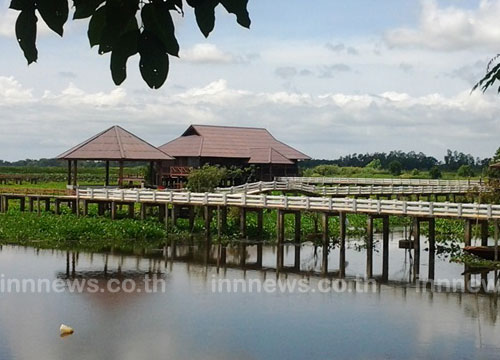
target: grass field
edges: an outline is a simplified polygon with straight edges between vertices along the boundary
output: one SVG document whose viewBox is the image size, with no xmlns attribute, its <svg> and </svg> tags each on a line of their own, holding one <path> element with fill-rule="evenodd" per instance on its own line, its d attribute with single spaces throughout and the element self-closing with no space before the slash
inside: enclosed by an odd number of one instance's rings
<svg viewBox="0 0 500 360">
<path fill-rule="evenodd" d="M 19 188 L 61 189 L 66 188 L 67 180 L 67 167 L 0 167 L 0 176 L 24 176 L 37 178 L 37 183 L 32 183 L 26 180 L 19 184 L 13 179 L 6 184 L 0 184 L 0 187 Z M 105 168 L 101 167 L 78 167 L 78 184 L 83 186 L 88 185 L 104 185 L 105 181 Z M 124 175 L 139 175 L 144 176 L 148 170 L 144 166 L 124 167 Z M 119 167 L 110 167 L 110 184 L 117 183 Z"/>
</svg>

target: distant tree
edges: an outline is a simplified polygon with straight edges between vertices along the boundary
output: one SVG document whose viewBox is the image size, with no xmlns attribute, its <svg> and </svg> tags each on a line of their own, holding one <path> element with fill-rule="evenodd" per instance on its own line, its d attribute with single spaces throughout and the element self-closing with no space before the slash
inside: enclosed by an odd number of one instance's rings
<svg viewBox="0 0 500 360">
<path fill-rule="evenodd" d="M 474 172 L 470 165 L 462 165 L 457 171 L 457 175 L 461 177 L 470 177 L 474 176 Z"/>
<path fill-rule="evenodd" d="M 111 53 L 110 69 L 114 83 L 119 86 L 127 77 L 126 68 L 128 59 L 138 53 L 140 57 L 139 67 L 142 77 L 149 87 L 157 89 L 161 87 L 167 78 L 169 70 L 169 56 L 179 57 L 179 46 L 175 33 L 175 25 L 170 11 L 174 11 L 183 15 L 184 4 L 183 0 L 72 0 L 75 8 L 73 20 L 90 18 L 87 35 L 91 47 L 98 46 L 98 54 Z M 64 25 L 68 19 L 69 11 L 68 0 L 11 0 L 10 8 L 20 12 L 15 25 L 16 38 L 29 65 L 39 59 L 36 44 L 38 14 L 49 28 L 62 37 Z M 249 28 L 251 23 L 247 9 L 248 0 L 186 0 L 187 4 L 193 8 L 198 27 L 206 38 L 215 27 L 215 8 L 221 4 L 229 13 L 236 15 L 236 20 L 241 26 Z"/>
<path fill-rule="evenodd" d="M 430 169 L 429 174 L 432 179 L 439 179 L 443 176 L 442 175 L 441 171 L 438 166 L 434 166 L 434 167 Z"/>
<path fill-rule="evenodd" d="M 400 161 L 394 160 L 389 164 L 389 170 L 393 176 L 398 176 L 401 174 L 402 168 Z"/>
<path fill-rule="evenodd" d="M 204 166 L 198 169 L 194 169 L 188 176 L 187 188 L 191 191 L 196 192 L 210 192 L 214 190 L 221 182 L 226 176 L 225 169 L 215 166 L 204 165 Z"/>
</svg>

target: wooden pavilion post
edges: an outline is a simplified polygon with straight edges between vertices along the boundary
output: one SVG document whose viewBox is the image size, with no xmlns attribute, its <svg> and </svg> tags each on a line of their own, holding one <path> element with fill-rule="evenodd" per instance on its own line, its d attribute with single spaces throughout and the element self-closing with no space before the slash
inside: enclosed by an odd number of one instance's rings
<svg viewBox="0 0 500 360">
<path fill-rule="evenodd" d="M 68 172 L 67 185 L 71 185 L 72 183 L 72 171 L 71 160 L 68 160 Z"/>
<path fill-rule="evenodd" d="M 105 164 L 105 186 L 109 186 L 110 184 L 110 164 L 109 160 L 106 160 Z"/>
<path fill-rule="evenodd" d="M 77 185 L 77 160 L 74 160 L 73 173 L 73 186 L 76 187 Z"/>
<path fill-rule="evenodd" d="M 124 165 L 122 160 L 120 160 L 119 163 L 119 172 L 118 185 L 121 187 L 123 184 L 123 171 Z"/>
<path fill-rule="evenodd" d="M 155 162 L 154 161 L 150 161 L 149 171 L 150 185 L 156 185 L 155 176 L 154 166 Z"/>
</svg>

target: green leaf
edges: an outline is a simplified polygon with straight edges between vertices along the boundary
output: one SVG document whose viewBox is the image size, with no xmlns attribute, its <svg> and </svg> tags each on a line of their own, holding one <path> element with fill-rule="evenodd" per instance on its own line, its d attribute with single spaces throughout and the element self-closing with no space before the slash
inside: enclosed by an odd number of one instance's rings
<svg viewBox="0 0 500 360">
<path fill-rule="evenodd" d="M 229 13 L 235 14 L 237 18 L 237 22 L 242 26 L 248 28 L 250 27 L 251 22 L 247 8 L 248 0 L 220 0 L 220 2 Z"/>
<path fill-rule="evenodd" d="M 68 18 L 68 14 L 69 10 L 68 5 L 68 0 L 37 0 L 37 8 L 42 18 L 49 28 L 61 36 L 63 36 L 63 26 Z"/>
<path fill-rule="evenodd" d="M 138 49 L 140 56 L 140 71 L 143 78 L 150 88 L 157 89 L 161 87 L 167 78 L 169 69 L 169 59 L 163 44 L 156 36 L 148 31 L 143 31 L 139 39 Z"/>
<path fill-rule="evenodd" d="M 126 31 L 128 26 L 135 18 L 137 11 L 139 8 L 139 0 L 107 0 L 104 7 L 106 10 L 106 25 L 99 43 L 99 53 L 101 54 L 112 51 L 114 45 Z"/>
<path fill-rule="evenodd" d="M 105 7 L 100 7 L 102 8 L 97 9 L 91 19 L 89 23 L 88 31 L 87 33 L 91 48 L 92 47 L 99 44 L 106 24 L 106 16 Z"/>
<path fill-rule="evenodd" d="M 195 11 L 195 15 L 198 26 L 205 37 L 208 37 L 213 30 L 215 26 L 215 7 L 219 4 L 219 0 L 187 0 L 188 4 L 193 7 Z"/>
<path fill-rule="evenodd" d="M 179 50 L 179 45 L 175 36 L 175 28 L 167 3 L 155 3 L 153 4 L 148 4 L 144 5 L 141 14 L 144 26 L 144 29 L 154 34 L 157 38 L 161 40 L 164 45 L 167 52 L 174 56 L 178 56 Z"/>
<path fill-rule="evenodd" d="M 73 18 L 74 19 L 82 19 L 87 18 L 93 15 L 98 7 L 106 0 L 74 0 L 75 12 Z"/>
<path fill-rule="evenodd" d="M 35 5 L 34 4 L 34 0 L 12 0 L 9 7 L 11 9 L 20 11 L 25 10 L 34 9 Z"/>
<path fill-rule="evenodd" d="M 119 40 L 114 47 L 111 54 L 111 59 L 110 66 L 113 80 L 116 85 L 120 85 L 126 78 L 127 75 L 126 70 L 126 66 L 128 58 L 138 53 L 138 41 L 140 36 L 140 32 L 137 26 L 137 21 L 136 23 L 136 29 L 132 31 L 127 32 L 121 36 Z"/>
<path fill-rule="evenodd" d="M 166 3 L 169 9 L 171 10 L 175 10 L 183 14 L 183 4 L 182 0 L 167 0 Z"/>
<path fill-rule="evenodd" d="M 15 27 L 16 33 L 16 37 L 21 48 L 28 63 L 28 65 L 36 61 L 38 57 L 38 52 L 36 46 L 37 22 L 38 20 L 35 14 L 34 8 L 30 10 L 22 10 L 17 19 Z"/>
</svg>

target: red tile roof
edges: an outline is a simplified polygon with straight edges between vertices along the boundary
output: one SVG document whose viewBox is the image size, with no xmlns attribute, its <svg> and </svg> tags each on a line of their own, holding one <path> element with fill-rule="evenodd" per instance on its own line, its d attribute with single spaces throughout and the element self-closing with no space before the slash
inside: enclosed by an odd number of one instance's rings
<svg viewBox="0 0 500 360">
<path fill-rule="evenodd" d="M 96 135 L 76 146 L 58 156 L 57 159 L 78 160 L 111 160 L 115 161 L 119 160 L 128 161 L 133 160 L 137 161 L 156 160 L 172 160 L 173 158 L 164 152 L 129 132 L 119 126 L 114 126 Z"/>
<path fill-rule="evenodd" d="M 284 159 L 289 161 L 310 159 L 310 157 L 299 151 L 277 140 L 264 128 L 239 127 L 221 126 L 196 125 L 191 125 L 180 137 L 159 147 L 163 151 L 175 157 L 210 157 L 233 158 L 253 158 L 259 161 L 265 159 L 273 159 L 279 163 L 283 163 Z M 261 150 L 255 149 L 268 149 L 266 154 Z"/>
</svg>

